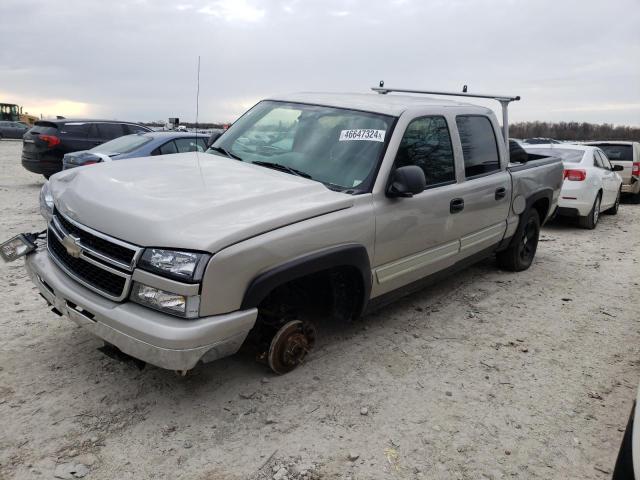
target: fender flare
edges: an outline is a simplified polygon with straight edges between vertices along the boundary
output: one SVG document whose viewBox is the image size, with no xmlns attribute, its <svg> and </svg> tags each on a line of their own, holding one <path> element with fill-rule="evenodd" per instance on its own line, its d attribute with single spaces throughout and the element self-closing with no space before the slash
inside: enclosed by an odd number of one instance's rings
<svg viewBox="0 0 640 480">
<path fill-rule="evenodd" d="M 551 210 L 552 201 L 553 197 L 553 189 L 549 188 L 545 188 L 540 190 L 529 196 L 526 200 L 526 204 L 525 213 L 532 207 L 534 203 L 541 199 L 546 199 L 549 205 L 549 209 L 545 217 L 540 219 L 541 226 L 543 225 L 548 217 Z"/>
<path fill-rule="evenodd" d="M 551 209 L 551 205 L 553 197 L 553 189 L 549 188 L 544 188 L 527 197 L 525 201 L 525 207 L 522 213 L 519 214 L 518 226 L 512 237 L 504 238 L 502 240 L 496 249 L 497 252 L 502 251 L 509 247 L 521 233 L 524 227 L 522 219 L 530 210 L 535 202 L 541 199 L 546 199 L 549 203 L 549 209 L 546 218 L 540 218 L 540 225 L 542 226 L 549 217 L 549 212 Z"/>
<path fill-rule="evenodd" d="M 279 286 L 296 279 L 336 267 L 353 267 L 359 272 L 362 282 L 362 297 L 357 315 L 361 313 L 369 299 L 372 285 L 372 280 L 370 262 L 366 248 L 359 244 L 345 244 L 324 249 L 295 258 L 262 273 L 257 276 L 252 280 L 243 297 L 241 309 L 256 308 L 269 293 Z"/>
</svg>

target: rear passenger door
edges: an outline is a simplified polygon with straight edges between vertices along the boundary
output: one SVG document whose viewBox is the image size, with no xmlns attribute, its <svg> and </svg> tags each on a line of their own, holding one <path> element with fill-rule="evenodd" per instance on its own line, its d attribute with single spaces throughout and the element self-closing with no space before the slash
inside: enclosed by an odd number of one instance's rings
<svg viewBox="0 0 640 480">
<path fill-rule="evenodd" d="M 511 202 L 511 176 L 506 170 L 507 159 L 500 159 L 498 143 L 502 139 L 498 134 L 497 127 L 487 115 L 456 115 L 456 122 L 464 164 L 464 179 L 459 197 L 452 201 L 452 212 L 456 211 L 456 225 L 460 240 L 461 257 L 467 257 L 473 254 L 494 246 L 501 241 L 506 230 L 506 222 Z"/>
<path fill-rule="evenodd" d="M 67 122 L 59 127 L 60 131 L 61 147 L 65 153 L 86 150 L 94 147 L 93 143 L 88 140 L 91 128 L 91 124 L 84 122 Z"/>
<path fill-rule="evenodd" d="M 613 170 L 611 164 L 605 153 L 597 149 L 594 154 L 599 157 L 600 162 L 597 162 L 598 168 L 601 172 L 602 178 L 603 195 L 601 201 L 601 207 L 607 207 L 612 206 L 616 200 L 618 192 L 618 181 L 616 177 L 616 174 Z"/>
</svg>

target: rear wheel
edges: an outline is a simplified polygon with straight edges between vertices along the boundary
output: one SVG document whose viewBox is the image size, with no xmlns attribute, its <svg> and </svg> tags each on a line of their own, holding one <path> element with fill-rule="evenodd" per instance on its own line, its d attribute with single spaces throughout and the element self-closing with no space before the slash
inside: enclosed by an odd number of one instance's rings
<svg viewBox="0 0 640 480">
<path fill-rule="evenodd" d="M 531 209 L 521 217 L 522 228 L 519 228 L 507 249 L 497 254 L 498 265 L 502 268 L 512 271 L 522 271 L 529 268 L 535 256 L 540 232 L 540 218 L 536 209 Z"/>
<path fill-rule="evenodd" d="M 612 215 L 616 215 L 618 212 L 621 196 L 621 191 L 619 190 L 617 194 L 617 196 L 614 205 L 605 212 L 606 213 Z"/>
<path fill-rule="evenodd" d="M 601 195 L 599 192 L 595 200 L 591 210 L 587 216 L 582 217 L 578 217 L 579 224 L 582 228 L 591 229 L 595 229 L 596 226 L 599 219 L 601 200 Z"/>
</svg>

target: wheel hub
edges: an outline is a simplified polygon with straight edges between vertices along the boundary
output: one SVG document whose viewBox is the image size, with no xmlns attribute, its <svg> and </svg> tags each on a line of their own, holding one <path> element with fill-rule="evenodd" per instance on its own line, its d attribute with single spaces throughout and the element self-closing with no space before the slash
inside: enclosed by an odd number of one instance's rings
<svg viewBox="0 0 640 480">
<path fill-rule="evenodd" d="M 281 327 L 272 339 L 268 353 L 268 363 L 270 367 L 275 373 L 282 374 L 286 373 L 294 369 L 303 362 L 307 354 L 313 347 L 315 343 L 315 329 L 310 325 L 299 320 L 295 320 L 287 323 Z"/>
</svg>

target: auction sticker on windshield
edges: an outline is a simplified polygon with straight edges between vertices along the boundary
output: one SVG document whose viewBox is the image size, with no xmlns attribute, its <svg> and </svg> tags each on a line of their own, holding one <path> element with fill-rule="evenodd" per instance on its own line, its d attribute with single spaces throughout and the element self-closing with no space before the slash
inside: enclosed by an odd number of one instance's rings
<svg viewBox="0 0 640 480">
<path fill-rule="evenodd" d="M 386 130 L 364 129 L 351 129 L 349 130 L 342 130 L 340 134 L 339 141 L 371 141 L 384 142 Z"/>
</svg>

